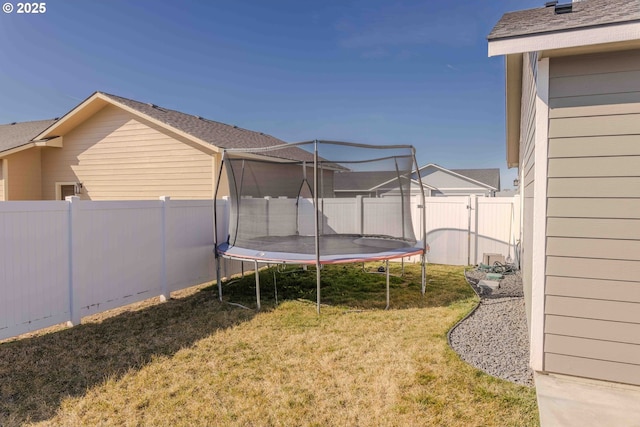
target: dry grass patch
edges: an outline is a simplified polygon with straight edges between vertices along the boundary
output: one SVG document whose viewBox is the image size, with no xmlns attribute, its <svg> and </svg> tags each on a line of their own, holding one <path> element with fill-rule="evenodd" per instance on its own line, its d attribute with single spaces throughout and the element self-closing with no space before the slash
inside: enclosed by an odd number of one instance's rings
<svg viewBox="0 0 640 427">
<path fill-rule="evenodd" d="M 325 307 L 318 318 L 313 302 L 294 299 L 258 314 L 214 301 L 214 292 L 203 290 L 185 298 L 60 332 L 0 345 L 0 378 L 10 375 L 10 389 L 1 388 L 0 425 L 40 421 L 41 425 L 296 425 L 537 425 L 535 391 L 490 377 L 463 363 L 446 343 L 446 331 L 476 304 L 464 282 L 461 268 L 431 266 L 427 299 L 423 299 L 411 284 L 419 270 L 411 265 L 406 278 L 394 284 L 391 300 L 404 309 L 353 311 L 353 307 L 377 306 L 379 295 L 369 296 L 370 302 L 352 306 L 334 302 L 340 295 L 332 295 L 327 283 L 326 297 L 339 306 Z M 369 280 L 376 276 L 353 276 L 354 286 Z M 249 303 L 231 289 L 228 296 Z M 404 292 L 413 294 L 413 307 Z M 353 273 L 339 269 L 336 274 L 349 275 Z M 343 299 L 353 298 L 342 288 Z M 20 355 L 27 355 L 25 363 L 20 361 Z M 13 404 L 4 399 L 14 395 Z"/>
</svg>

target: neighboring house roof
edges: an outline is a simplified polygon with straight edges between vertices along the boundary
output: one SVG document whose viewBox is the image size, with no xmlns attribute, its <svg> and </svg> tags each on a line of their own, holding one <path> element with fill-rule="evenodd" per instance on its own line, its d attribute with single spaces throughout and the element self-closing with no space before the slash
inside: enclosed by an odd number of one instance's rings
<svg viewBox="0 0 640 427">
<path fill-rule="evenodd" d="M 369 192 L 377 190 L 387 190 L 393 188 L 397 181 L 397 173 L 392 171 L 386 171 L 384 172 L 344 172 L 335 174 L 334 179 L 334 190 L 338 192 Z M 500 191 L 500 172 L 499 168 L 482 169 L 447 169 L 439 165 L 430 163 L 421 167 L 421 171 L 427 168 L 431 167 L 461 178 L 484 188 L 495 191 Z M 432 190 L 439 190 L 439 189 L 425 182 L 423 177 L 423 186 Z"/>
<path fill-rule="evenodd" d="M 450 169 L 450 171 L 466 177 L 470 178 L 475 181 L 483 183 L 499 191 L 500 191 L 500 168 L 489 168 L 487 169 Z"/>
<path fill-rule="evenodd" d="M 386 191 L 393 190 L 398 188 L 397 182 L 398 178 L 397 172 L 391 171 L 366 171 L 362 172 L 342 172 L 334 174 L 334 192 L 363 192 Z M 435 190 L 435 188 L 423 183 L 424 187 L 431 190 Z M 411 182 L 416 185 L 420 185 L 417 180 L 411 178 Z"/>
<path fill-rule="evenodd" d="M 640 21 L 640 0 L 586 0 L 572 3 L 572 9 L 570 13 L 555 13 L 555 7 L 551 6 L 506 13 L 495 26 L 488 36 L 488 40 L 515 37 L 535 34 L 564 31 L 581 28 L 602 26 L 633 21 Z"/>
<path fill-rule="evenodd" d="M 436 164 L 431 163 L 420 167 L 420 172 L 428 168 L 434 168 L 449 174 L 466 180 L 485 188 L 496 191 L 500 191 L 500 172 L 498 168 L 486 169 L 448 169 Z M 425 178 L 423 175 L 423 182 Z"/>
<path fill-rule="evenodd" d="M 51 119 L 49 120 L 43 120 L 6 124 L 0 125 L 0 153 L 2 153 L 26 145 L 30 145 L 33 138 L 54 123 L 58 119 Z"/>
<path fill-rule="evenodd" d="M 373 188 L 383 183 L 397 178 L 397 172 L 390 172 L 384 171 L 382 172 L 346 172 L 336 173 L 334 176 L 334 191 L 344 191 L 361 192 L 372 191 Z"/>
<path fill-rule="evenodd" d="M 220 148 L 253 148 L 270 147 L 287 143 L 272 136 L 259 132 L 249 130 L 197 116 L 191 115 L 152 104 L 145 103 L 102 92 L 97 92 L 110 99 L 134 109 L 137 111 L 187 133 Z"/>
<path fill-rule="evenodd" d="M 221 149 L 248 148 L 266 148 L 285 144 L 287 142 L 266 134 L 245 129 L 159 106 L 101 92 L 95 92 L 54 124 L 35 136 L 36 139 L 49 138 L 62 135 L 108 104 L 117 106 L 193 141 L 216 151 Z M 277 151 L 277 157 L 298 160 L 312 161 L 314 155 L 295 146 Z M 269 152 L 262 153 L 262 155 L 269 156 Z"/>
</svg>

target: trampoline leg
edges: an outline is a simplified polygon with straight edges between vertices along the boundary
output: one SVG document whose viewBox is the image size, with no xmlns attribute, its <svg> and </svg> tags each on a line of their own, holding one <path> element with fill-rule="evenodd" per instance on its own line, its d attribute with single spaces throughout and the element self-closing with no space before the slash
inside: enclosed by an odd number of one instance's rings
<svg viewBox="0 0 640 427">
<path fill-rule="evenodd" d="M 388 310 L 390 305 L 390 292 L 389 287 L 390 289 L 389 283 L 390 279 L 389 266 L 389 260 L 386 260 L 386 269 L 385 267 L 386 273 L 386 308 L 384 309 Z"/>
<path fill-rule="evenodd" d="M 278 301 L 277 284 L 276 274 L 277 264 L 275 269 L 274 267 L 273 274 L 274 286 L 275 300 L 275 304 L 276 306 L 278 305 Z"/>
<path fill-rule="evenodd" d="M 218 289 L 219 301 L 222 302 L 222 286 L 221 281 L 220 262 L 220 258 L 216 256 L 215 262 L 216 260 L 216 277 L 217 285 Z"/>
<path fill-rule="evenodd" d="M 319 264 L 316 264 L 316 271 L 317 291 L 317 312 L 318 316 L 320 314 L 321 296 L 321 271 L 319 267 Z"/>
<path fill-rule="evenodd" d="M 421 291 L 422 295 L 424 296 L 426 291 L 426 263 L 425 254 L 421 255 L 421 286 L 422 284 Z"/>
<path fill-rule="evenodd" d="M 260 295 L 260 284 L 259 279 L 258 262 L 254 260 L 255 266 L 255 272 L 256 290 L 257 310 L 261 310 Z"/>
</svg>

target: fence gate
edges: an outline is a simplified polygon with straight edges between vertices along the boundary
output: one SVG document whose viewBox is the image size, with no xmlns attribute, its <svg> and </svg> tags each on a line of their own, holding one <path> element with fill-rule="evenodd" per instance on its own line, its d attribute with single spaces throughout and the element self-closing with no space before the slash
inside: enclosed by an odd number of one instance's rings
<svg viewBox="0 0 640 427">
<path fill-rule="evenodd" d="M 428 261 L 432 263 L 455 265 L 473 265 L 482 262 L 484 253 L 496 253 L 515 258 L 515 245 L 519 238 L 520 212 L 519 197 L 492 198 L 472 196 L 461 196 L 459 197 L 435 197 L 427 198 L 425 203 L 426 215 L 426 241 L 429 246 Z M 417 237 L 422 235 L 421 224 L 418 222 L 421 206 L 414 202 L 412 214 Z"/>
</svg>

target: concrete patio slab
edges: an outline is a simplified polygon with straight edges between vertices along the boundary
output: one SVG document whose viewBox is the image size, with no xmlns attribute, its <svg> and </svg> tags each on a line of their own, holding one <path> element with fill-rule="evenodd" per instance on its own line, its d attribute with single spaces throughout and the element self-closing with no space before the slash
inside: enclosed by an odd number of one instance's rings
<svg viewBox="0 0 640 427">
<path fill-rule="evenodd" d="M 555 375 L 547 375 L 536 372 L 534 376 L 540 414 L 541 426 L 584 427 L 594 426 L 640 427 L 640 387 L 629 386 L 620 384 Z"/>
</svg>

